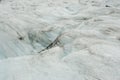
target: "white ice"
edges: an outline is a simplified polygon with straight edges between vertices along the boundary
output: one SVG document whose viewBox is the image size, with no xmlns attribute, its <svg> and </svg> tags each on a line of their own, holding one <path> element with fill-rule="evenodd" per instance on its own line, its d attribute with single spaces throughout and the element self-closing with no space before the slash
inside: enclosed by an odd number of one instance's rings
<svg viewBox="0 0 120 80">
<path fill-rule="evenodd" d="M 0 80 L 120 80 L 120 0 L 1 0 L 0 3 Z"/>
</svg>

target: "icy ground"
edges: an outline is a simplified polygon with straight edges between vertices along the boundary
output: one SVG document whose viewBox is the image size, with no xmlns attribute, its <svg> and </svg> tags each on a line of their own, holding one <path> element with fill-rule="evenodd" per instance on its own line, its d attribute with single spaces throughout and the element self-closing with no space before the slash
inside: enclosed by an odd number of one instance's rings
<svg viewBox="0 0 120 80">
<path fill-rule="evenodd" d="M 0 80 L 120 80 L 120 0 L 1 0 L 0 3 Z"/>
</svg>

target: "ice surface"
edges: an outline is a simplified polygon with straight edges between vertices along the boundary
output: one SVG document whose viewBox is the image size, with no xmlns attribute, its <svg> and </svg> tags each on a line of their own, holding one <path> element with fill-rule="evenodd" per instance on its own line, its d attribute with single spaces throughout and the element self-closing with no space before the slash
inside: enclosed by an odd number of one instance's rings
<svg viewBox="0 0 120 80">
<path fill-rule="evenodd" d="M 120 80 L 120 22 L 120 0 L 1 0 L 0 3 L 0 80 Z"/>
</svg>

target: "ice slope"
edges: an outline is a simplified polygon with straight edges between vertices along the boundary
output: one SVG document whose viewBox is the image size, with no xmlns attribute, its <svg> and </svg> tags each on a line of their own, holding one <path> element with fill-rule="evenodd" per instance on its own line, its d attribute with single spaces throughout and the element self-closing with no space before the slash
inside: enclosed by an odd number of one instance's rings
<svg viewBox="0 0 120 80">
<path fill-rule="evenodd" d="M 120 22 L 120 0 L 1 0 L 0 5 L 0 80 L 120 80 Z"/>
</svg>

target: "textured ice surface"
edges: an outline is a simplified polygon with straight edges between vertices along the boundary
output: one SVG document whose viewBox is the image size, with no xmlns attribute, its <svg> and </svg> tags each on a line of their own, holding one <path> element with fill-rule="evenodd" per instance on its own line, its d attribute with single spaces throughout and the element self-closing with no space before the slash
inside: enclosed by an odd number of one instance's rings
<svg viewBox="0 0 120 80">
<path fill-rule="evenodd" d="M 0 80 L 120 80 L 120 0 L 1 0 L 0 5 Z"/>
</svg>

